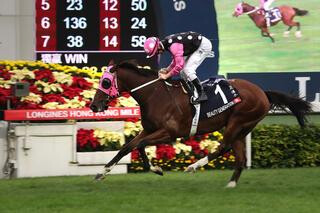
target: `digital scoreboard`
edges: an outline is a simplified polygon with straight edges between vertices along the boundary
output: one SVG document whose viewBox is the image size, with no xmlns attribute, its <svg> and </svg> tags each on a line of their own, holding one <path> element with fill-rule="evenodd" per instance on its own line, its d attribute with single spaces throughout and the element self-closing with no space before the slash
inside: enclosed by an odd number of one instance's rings
<svg viewBox="0 0 320 213">
<path fill-rule="evenodd" d="M 157 62 L 156 58 L 147 59 L 143 49 L 143 44 L 147 37 L 156 36 L 161 38 L 174 33 L 192 30 L 201 33 L 210 39 L 218 40 L 217 35 L 215 12 L 214 5 L 212 0 L 202 0 L 200 5 L 197 0 L 36 0 L 36 59 L 48 63 L 57 63 L 61 64 L 74 65 L 78 67 L 87 67 L 99 70 L 108 63 L 109 60 L 114 59 L 118 62 L 123 60 L 132 59 L 136 59 L 140 65 L 148 65 L 155 68 L 160 66 Z M 211 72 L 216 72 L 217 61 L 211 61 Z M 169 62 L 169 58 L 163 57 L 161 65 Z M 218 43 L 214 44 L 216 55 L 218 52 Z"/>
</svg>

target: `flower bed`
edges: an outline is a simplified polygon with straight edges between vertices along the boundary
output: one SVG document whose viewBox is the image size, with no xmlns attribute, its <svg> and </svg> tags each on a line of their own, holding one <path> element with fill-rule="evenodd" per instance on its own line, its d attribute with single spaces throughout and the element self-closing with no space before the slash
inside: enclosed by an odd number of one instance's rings
<svg viewBox="0 0 320 213">
<path fill-rule="evenodd" d="M 155 146 L 150 146 L 146 148 L 146 152 L 149 159 L 153 164 L 161 167 L 165 170 L 180 171 L 184 170 L 189 165 L 200 159 L 210 153 L 214 152 L 220 144 L 223 137 L 219 132 L 215 132 L 201 136 L 177 139 L 172 145 L 162 144 Z M 121 133 L 111 132 L 106 132 L 99 129 L 89 129 L 91 130 L 80 129 L 77 136 L 78 148 L 78 152 L 93 151 L 116 150 L 123 146 L 124 141 L 121 140 Z M 235 160 L 235 158 L 232 154 L 228 153 L 223 156 L 211 162 L 200 170 L 217 168 L 221 169 L 230 168 Z M 140 121 L 136 122 L 126 122 L 124 132 L 127 142 L 137 135 L 142 129 Z M 137 150 L 134 150 L 131 154 L 131 164 L 128 169 L 132 172 L 138 172 L 143 171 L 143 164 L 141 159 Z"/>
<path fill-rule="evenodd" d="M 0 106 L 4 107 L 6 105 L 6 101 L 11 94 L 11 88 L 14 83 L 19 82 L 26 82 L 30 83 L 30 92 L 29 96 L 18 98 L 10 98 L 12 103 L 12 108 L 17 109 L 75 109 L 88 107 L 98 87 L 98 83 L 101 73 L 83 69 L 79 69 L 73 66 L 63 66 L 55 64 L 46 64 L 41 62 L 25 61 L 0 61 Z M 123 94 L 122 96 L 111 103 L 111 106 L 137 106 L 137 103 L 127 94 Z"/>
</svg>

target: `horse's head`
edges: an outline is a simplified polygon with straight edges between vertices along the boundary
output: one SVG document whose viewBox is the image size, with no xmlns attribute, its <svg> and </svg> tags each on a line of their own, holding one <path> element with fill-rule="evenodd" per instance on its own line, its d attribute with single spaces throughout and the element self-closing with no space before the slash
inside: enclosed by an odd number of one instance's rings
<svg viewBox="0 0 320 213">
<path fill-rule="evenodd" d="M 234 17 L 237 17 L 243 14 L 243 5 L 242 7 L 243 1 L 242 3 L 238 3 L 235 8 L 233 14 Z"/>
<path fill-rule="evenodd" d="M 233 13 L 233 16 L 236 17 L 237 17 L 254 9 L 254 7 L 244 2 L 239 3 L 237 4 Z"/>
<path fill-rule="evenodd" d="M 90 105 L 90 109 L 94 112 L 101 112 L 108 109 L 108 103 L 114 98 L 119 96 L 119 93 L 117 84 L 117 80 L 115 74 L 110 72 L 114 65 L 109 63 L 107 70 L 105 71 L 100 79 L 99 84 L 99 86 L 93 99 L 91 104 Z"/>
</svg>

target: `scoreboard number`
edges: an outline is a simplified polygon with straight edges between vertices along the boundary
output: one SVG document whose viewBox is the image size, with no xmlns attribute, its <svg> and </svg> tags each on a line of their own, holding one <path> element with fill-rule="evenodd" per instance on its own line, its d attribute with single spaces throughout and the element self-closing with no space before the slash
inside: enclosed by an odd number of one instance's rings
<svg viewBox="0 0 320 213">
<path fill-rule="evenodd" d="M 74 47 L 75 47 L 79 48 L 83 46 L 83 37 L 81 36 L 68 36 L 67 39 L 68 41 L 67 46 L 71 48 Z"/>
<path fill-rule="evenodd" d="M 41 3 L 41 9 L 46 11 L 50 9 L 50 5 L 48 1 L 49 0 L 42 0 Z"/>
<path fill-rule="evenodd" d="M 40 37 L 44 39 L 43 44 L 42 46 L 45 47 L 47 47 L 48 42 L 50 38 L 50 36 L 46 35 Z"/>
<path fill-rule="evenodd" d="M 131 24 L 131 29 L 139 29 L 141 28 L 146 29 L 147 25 L 146 23 L 146 19 L 144 16 L 140 21 L 139 18 L 135 17 L 133 17 L 132 19 L 131 17 L 132 26 Z"/>
<path fill-rule="evenodd" d="M 118 0 L 104 0 L 103 3 L 105 6 L 105 10 L 108 11 L 117 11 Z"/>
<path fill-rule="evenodd" d="M 83 9 L 83 0 L 68 0 L 66 1 L 68 5 L 66 9 L 69 11 L 79 11 Z"/>
<path fill-rule="evenodd" d="M 103 39 L 105 42 L 105 47 L 114 46 L 112 47 L 117 47 L 118 45 L 118 40 L 117 36 L 112 36 L 110 40 L 109 36 L 105 36 Z"/>
<path fill-rule="evenodd" d="M 63 20 L 65 23 L 66 29 L 80 29 L 78 28 L 82 29 L 86 29 L 87 27 L 87 21 L 85 17 L 67 17 Z"/>
<path fill-rule="evenodd" d="M 146 36 L 139 36 L 135 35 L 131 37 L 131 46 L 135 48 L 139 47 L 143 47 L 144 45 L 145 40 L 146 42 Z"/>
<path fill-rule="evenodd" d="M 47 17 L 43 17 L 41 20 L 41 26 L 43 29 L 47 29 L 50 28 L 50 19 Z"/>
<path fill-rule="evenodd" d="M 131 3 L 131 9 L 132 11 L 136 11 L 140 10 L 141 11 L 145 11 L 147 8 L 147 1 L 145 0 L 132 0 Z"/>
<path fill-rule="evenodd" d="M 107 18 L 103 19 L 103 21 L 105 24 L 105 29 L 109 29 L 109 28 L 113 29 L 117 29 L 119 25 L 118 24 L 118 19 L 114 17 L 108 18 L 110 17 L 105 17 Z"/>
</svg>

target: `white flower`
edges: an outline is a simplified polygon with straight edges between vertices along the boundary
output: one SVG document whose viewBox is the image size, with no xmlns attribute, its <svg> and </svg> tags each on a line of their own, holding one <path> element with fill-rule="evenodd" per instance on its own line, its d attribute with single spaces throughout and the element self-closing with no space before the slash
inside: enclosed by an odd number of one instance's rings
<svg viewBox="0 0 320 213">
<path fill-rule="evenodd" d="M 63 91 L 63 90 L 59 84 L 48 83 L 41 81 L 36 81 L 35 84 L 37 87 L 45 93 L 49 93 L 51 92 L 58 93 L 56 92 L 62 93 Z"/>
<path fill-rule="evenodd" d="M 73 80 L 72 81 L 72 76 L 64 73 L 62 72 L 52 72 L 52 73 L 54 77 L 57 82 L 63 84 L 67 84 L 69 86 L 72 84 Z"/>
<path fill-rule="evenodd" d="M 40 95 L 32 93 L 31 91 L 29 94 L 30 95 L 21 98 L 21 101 L 27 101 L 32 102 L 38 104 L 42 101 L 42 99 Z"/>
<path fill-rule="evenodd" d="M 93 100 L 94 96 L 96 92 L 95 90 L 84 90 L 84 91 L 80 93 L 84 98 L 88 99 Z"/>
<path fill-rule="evenodd" d="M 96 90 L 97 88 L 98 90 L 99 84 L 99 79 L 84 78 L 87 82 L 92 83 L 92 89 Z"/>
<path fill-rule="evenodd" d="M 44 108 L 47 109 L 57 109 L 59 105 L 59 103 L 57 102 L 49 102 L 41 106 Z"/>
<path fill-rule="evenodd" d="M 156 146 L 147 146 L 145 149 L 146 154 L 149 160 L 153 159 L 151 158 L 156 158 Z"/>
<path fill-rule="evenodd" d="M 192 147 L 179 142 L 178 142 L 173 145 L 173 146 L 175 150 L 176 154 L 181 154 L 179 153 L 183 152 L 187 155 L 192 151 Z"/>
<path fill-rule="evenodd" d="M 13 70 L 9 71 L 9 72 L 14 74 L 11 77 L 12 80 L 20 81 L 24 79 L 35 79 L 35 75 L 34 72 L 31 71 L 26 68 L 21 69 Z"/>
<path fill-rule="evenodd" d="M 208 149 L 209 152 L 212 153 L 215 151 L 220 144 L 219 142 L 210 140 L 208 139 L 204 139 L 206 140 L 202 140 L 199 145 L 201 150 Z"/>
</svg>

